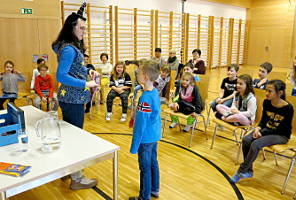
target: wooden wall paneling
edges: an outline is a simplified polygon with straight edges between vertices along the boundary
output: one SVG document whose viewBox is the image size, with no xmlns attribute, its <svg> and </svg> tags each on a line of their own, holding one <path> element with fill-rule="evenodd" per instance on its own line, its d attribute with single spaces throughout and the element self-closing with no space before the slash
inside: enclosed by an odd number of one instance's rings
<svg viewBox="0 0 296 200">
<path fill-rule="evenodd" d="M 115 25 L 114 23 L 115 27 L 114 27 L 115 29 L 115 63 L 117 63 L 119 59 L 118 56 L 119 56 L 118 53 L 118 6 L 115 6 L 115 11 L 114 9 L 115 17 L 114 15 L 115 19 L 115 23 L 114 21 Z"/>
<path fill-rule="evenodd" d="M 220 26 L 219 41 L 219 50 L 218 63 L 218 67 L 221 67 L 222 65 L 222 60 L 221 62 L 222 58 L 222 54 L 224 52 L 222 52 L 223 36 L 223 28 L 224 28 L 223 24 L 224 18 L 222 17 L 220 17 Z"/>
<path fill-rule="evenodd" d="M 110 47 L 110 59 L 109 59 L 111 64 L 114 65 L 114 53 L 113 38 L 113 7 L 111 4 L 109 7 L 109 31 Z"/>
<path fill-rule="evenodd" d="M 200 38 L 201 24 L 201 15 L 198 15 L 197 20 L 197 48 L 200 48 Z"/>
<path fill-rule="evenodd" d="M 237 47 L 238 41 L 239 25 L 239 21 L 238 19 L 234 19 L 233 22 L 233 31 L 232 42 L 231 59 L 231 63 L 239 64 L 238 63 L 236 59 L 237 57 L 237 51 L 238 45 Z"/>
<path fill-rule="evenodd" d="M 232 18 L 230 18 L 229 21 L 228 39 L 228 49 L 227 53 L 228 51 L 227 55 L 228 53 L 227 60 L 227 65 L 230 65 L 232 61 L 232 54 L 233 38 L 233 31 L 234 19 Z"/>
<path fill-rule="evenodd" d="M 212 57 L 212 61 L 211 68 L 215 68 L 219 66 L 219 56 L 220 40 L 221 38 L 220 34 L 221 22 L 220 23 L 221 19 L 220 17 L 214 17 L 213 20 L 213 44 Z"/>
<path fill-rule="evenodd" d="M 134 8 L 134 26 L 133 24 L 134 32 L 134 60 L 137 60 L 137 50 L 138 52 L 137 45 L 137 8 Z"/>
<path fill-rule="evenodd" d="M 179 60 L 180 61 L 181 61 L 182 47 L 182 14 L 180 13 L 173 13 L 173 25 L 172 42 L 172 49 L 176 50 L 176 55 Z"/>
</svg>

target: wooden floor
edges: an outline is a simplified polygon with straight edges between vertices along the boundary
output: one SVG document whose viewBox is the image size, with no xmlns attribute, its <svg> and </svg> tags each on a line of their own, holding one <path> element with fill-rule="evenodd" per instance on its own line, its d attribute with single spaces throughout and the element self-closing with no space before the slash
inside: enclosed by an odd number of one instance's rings
<svg viewBox="0 0 296 200">
<path fill-rule="evenodd" d="M 294 192 L 296 192 L 296 187 L 295 168 L 288 185 L 286 194 L 281 195 L 280 190 L 289 166 L 290 160 L 284 157 L 279 157 L 279 166 L 275 165 L 272 154 L 268 153 L 266 161 L 262 161 L 262 154 L 260 153 L 254 165 L 254 178 L 239 183 L 235 185 L 231 185 L 228 180 L 236 171 L 238 167 L 234 162 L 238 146 L 232 141 L 217 137 L 214 149 L 210 150 L 211 139 L 213 132 L 213 124 L 211 124 L 208 130 L 208 140 L 206 140 L 204 133 L 197 131 L 193 141 L 192 149 L 183 148 L 188 146 L 189 134 L 184 133 L 180 133 L 178 128 L 171 130 L 168 129 L 166 136 L 159 144 L 158 158 L 160 167 L 161 177 L 160 196 L 159 200 L 215 199 L 220 200 L 244 199 L 257 200 L 265 200 L 292 199 Z M 104 121 L 105 107 L 101 105 L 98 112 L 94 107 L 93 119 L 89 120 L 88 115 L 85 116 L 85 129 L 111 142 L 120 146 L 119 157 L 119 199 L 128 199 L 129 196 L 137 196 L 139 189 L 139 173 L 137 160 L 137 156 L 129 153 L 132 129 L 128 129 L 128 122 L 124 123 L 119 122 L 121 111 L 120 107 L 114 107 L 113 115 L 110 123 Z M 76 191 L 68 190 L 69 182 L 64 182 L 60 180 L 56 181 L 12 197 L 12 200 L 93 200 L 105 199 L 92 189 Z M 84 170 L 89 177 L 95 177 L 99 179 L 98 187 L 112 198 L 112 165 L 111 160 L 99 163 Z M 209 101 L 213 99 L 217 96 L 222 78 L 226 76 L 226 68 L 219 70 L 216 69 L 211 71 L 211 83 L 209 89 Z M 231 134 L 225 131 L 217 134 L 233 139 Z M 245 67 L 245 70 L 257 70 L 257 68 Z M 288 71 L 285 69 L 275 69 L 278 71 Z M 196 127 L 202 129 L 202 123 Z"/>
</svg>

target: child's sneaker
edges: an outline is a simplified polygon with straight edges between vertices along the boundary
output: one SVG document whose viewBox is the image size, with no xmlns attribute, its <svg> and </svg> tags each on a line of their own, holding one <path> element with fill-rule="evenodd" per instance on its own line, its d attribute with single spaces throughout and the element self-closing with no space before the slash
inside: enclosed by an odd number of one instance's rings
<svg viewBox="0 0 296 200">
<path fill-rule="evenodd" d="M 110 121 L 112 115 L 111 111 L 110 113 L 108 112 L 106 116 L 106 121 Z"/>
<path fill-rule="evenodd" d="M 186 127 L 182 130 L 185 132 L 189 132 L 192 127 L 192 125 L 186 125 Z"/>
<path fill-rule="evenodd" d="M 150 197 L 159 198 L 159 192 L 153 192 L 152 190 L 151 195 L 152 196 Z"/>
<path fill-rule="evenodd" d="M 251 178 L 253 177 L 253 173 L 252 172 L 248 172 L 242 173 L 237 172 L 231 179 L 231 180 L 233 183 L 237 183 L 240 179 L 244 179 Z"/>
<path fill-rule="evenodd" d="M 172 124 L 171 122 L 171 126 L 170 124 L 169 128 L 173 128 L 177 126 L 179 124 L 177 122 L 173 122 Z"/>
<path fill-rule="evenodd" d="M 122 116 L 120 120 L 120 122 L 125 122 L 127 117 L 127 114 L 122 114 Z"/>
</svg>

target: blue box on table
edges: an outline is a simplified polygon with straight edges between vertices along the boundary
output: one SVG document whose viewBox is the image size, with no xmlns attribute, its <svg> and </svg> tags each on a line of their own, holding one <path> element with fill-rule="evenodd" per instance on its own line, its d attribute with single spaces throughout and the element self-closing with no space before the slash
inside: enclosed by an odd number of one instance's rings
<svg viewBox="0 0 296 200">
<path fill-rule="evenodd" d="M 0 114 L 0 146 L 3 146 L 15 143 L 18 143 L 18 136 L 24 132 L 25 132 L 25 124 L 24 111 L 19 108 L 12 103 L 8 103 L 7 106 L 7 113 L 3 114 Z"/>
</svg>

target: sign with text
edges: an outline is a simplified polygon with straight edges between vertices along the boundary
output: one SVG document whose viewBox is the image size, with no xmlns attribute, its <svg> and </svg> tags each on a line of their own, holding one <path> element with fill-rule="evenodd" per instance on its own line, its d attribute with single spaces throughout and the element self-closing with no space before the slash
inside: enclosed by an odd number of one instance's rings
<svg viewBox="0 0 296 200">
<path fill-rule="evenodd" d="M 33 13 L 32 10 L 33 9 L 27 8 L 21 8 L 21 14 L 32 14 Z"/>
</svg>

